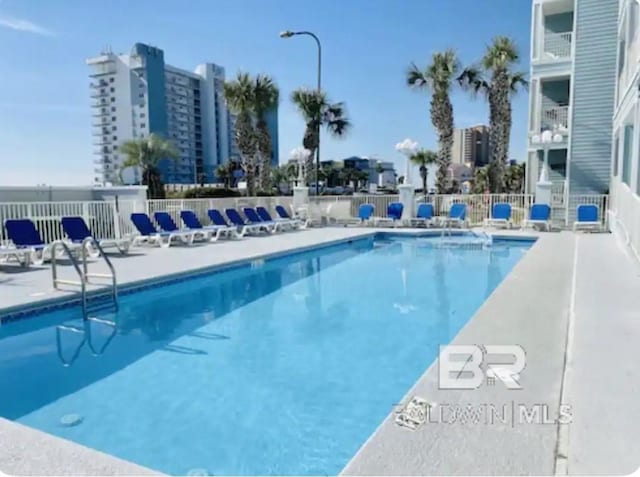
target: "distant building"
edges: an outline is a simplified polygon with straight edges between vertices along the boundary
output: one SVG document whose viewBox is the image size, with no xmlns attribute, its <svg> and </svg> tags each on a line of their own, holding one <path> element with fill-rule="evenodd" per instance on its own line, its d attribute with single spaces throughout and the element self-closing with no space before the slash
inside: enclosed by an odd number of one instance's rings
<svg viewBox="0 0 640 477">
<path fill-rule="evenodd" d="M 454 193 L 462 190 L 462 186 L 465 182 L 473 180 L 473 169 L 467 165 L 461 164 L 452 164 L 448 167 L 447 174 L 447 187 L 449 188 L 458 189 L 453 191 Z"/>
<path fill-rule="evenodd" d="M 235 117 L 227 108 L 223 93 L 225 78 L 225 68 L 212 63 L 198 65 L 193 73 L 165 64 L 163 50 L 136 42 L 128 55 L 117 55 L 107 51 L 86 61 L 90 68 L 94 144 L 96 157 L 95 180 L 102 183 L 119 182 L 119 174 L 124 158 L 117 149 L 124 141 L 136 138 L 143 138 L 155 133 L 173 141 L 180 154 L 178 160 L 161 161 L 160 172 L 165 184 L 198 183 L 204 174 L 204 182 L 214 182 L 216 168 L 231 159 L 239 161 L 240 157 L 235 140 Z M 278 113 L 276 108 L 268 114 L 267 121 L 272 141 L 271 164 L 278 165 Z"/>
<path fill-rule="evenodd" d="M 484 125 L 479 125 L 466 128 L 459 128 L 454 130 L 454 134 L 452 150 L 452 164 L 467 165 L 471 167 L 481 167 L 489 163 L 489 127 Z"/>
</svg>

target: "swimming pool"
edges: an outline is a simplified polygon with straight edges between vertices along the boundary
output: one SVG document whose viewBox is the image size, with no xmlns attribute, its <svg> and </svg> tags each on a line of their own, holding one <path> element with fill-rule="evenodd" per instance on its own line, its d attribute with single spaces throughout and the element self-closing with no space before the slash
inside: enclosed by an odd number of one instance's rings
<svg viewBox="0 0 640 477">
<path fill-rule="evenodd" d="M 107 323 L 91 322 L 90 340 L 60 325 L 82 326 L 78 309 L 67 308 L 0 326 L 0 415 L 50 433 L 166 473 L 255 474 L 337 474 L 434 359 L 439 345 L 450 341 L 528 249 L 532 242 L 496 241 L 491 248 L 468 247 L 440 248 L 437 238 L 405 238 L 386 235 L 375 239 L 369 238 L 267 260 L 122 296 L 118 314 L 100 314 Z"/>
</svg>

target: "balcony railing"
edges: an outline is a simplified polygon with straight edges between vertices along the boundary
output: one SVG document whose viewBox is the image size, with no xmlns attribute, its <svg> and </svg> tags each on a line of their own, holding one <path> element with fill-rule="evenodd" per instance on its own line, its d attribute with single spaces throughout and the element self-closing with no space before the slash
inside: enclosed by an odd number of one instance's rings
<svg viewBox="0 0 640 477">
<path fill-rule="evenodd" d="M 548 129 L 561 132 L 568 131 L 569 127 L 569 106 L 550 106 L 544 105 L 541 109 L 541 115 L 540 119 L 541 121 L 540 130 Z"/>
<path fill-rule="evenodd" d="M 556 59 L 562 59 L 571 57 L 572 43 L 572 32 L 563 32 L 559 33 L 546 33 L 544 36 L 544 53 L 547 58 Z"/>
</svg>

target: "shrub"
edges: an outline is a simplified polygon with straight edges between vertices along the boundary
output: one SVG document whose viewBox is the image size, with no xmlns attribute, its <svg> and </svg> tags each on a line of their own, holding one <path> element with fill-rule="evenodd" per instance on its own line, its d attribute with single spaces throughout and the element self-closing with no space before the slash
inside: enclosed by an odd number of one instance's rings
<svg viewBox="0 0 640 477">
<path fill-rule="evenodd" d="M 224 188 L 204 187 L 200 187 L 196 188 L 190 189 L 183 193 L 183 197 L 187 199 L 200 198 L 213 198 L 234 197 L 238 197 L 241 195 L 239 191 L 231 189 Z"/>
</svg>

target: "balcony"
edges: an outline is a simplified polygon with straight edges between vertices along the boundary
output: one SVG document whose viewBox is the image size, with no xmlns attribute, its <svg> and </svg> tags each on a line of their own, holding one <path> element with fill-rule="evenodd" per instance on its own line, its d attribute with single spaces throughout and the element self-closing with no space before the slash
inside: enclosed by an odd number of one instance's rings
<svg viewBox="0 0 640 477">
<path fill-rule="evenodd" d="M 571 58 L 572 50 L 572 31 L 562 32 L 557 33 L 551 32 L 544 34 L 543 47 L 544 57 L 549 60 L 559 60 Z"/>
<path fill-rule="evenodd" d="M 547 104 L 542 106 L 541 110 L 540 125 L 540 130 L 548 129 L 553 131 L 566 132 L 569 130 L 569 106 L 551 105 Z"/>
</svg>

